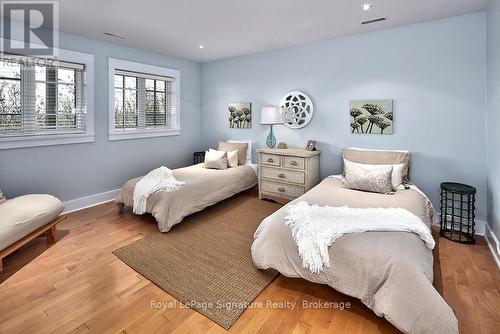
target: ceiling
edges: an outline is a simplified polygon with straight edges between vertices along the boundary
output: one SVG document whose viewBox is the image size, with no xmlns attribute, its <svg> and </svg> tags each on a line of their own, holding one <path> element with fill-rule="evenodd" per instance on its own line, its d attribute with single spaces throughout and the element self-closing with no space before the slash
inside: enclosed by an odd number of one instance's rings
<svg viewBox="0 0 500 334">
<path fill-rule="evenodd" d="M 60 0 L 60 30 L 168 55 L 176 56 L 202 62 L 254 53 L 351 34 L 393 27 L 484 10 L 490 0 L 272 0 Z M 367 25 L 361 25 L 362 20 L 381 17 L 387 17 L 388 21 Z M 112 38 L 103 34 L 108 31 L 127 37 L 124 39 Z M 366 2 L 373 4 L 369 11 L 361 11 L 361 5 Z M 200 44 L 204 45 L 203 49 L 198 48 Z"/>
</svg>

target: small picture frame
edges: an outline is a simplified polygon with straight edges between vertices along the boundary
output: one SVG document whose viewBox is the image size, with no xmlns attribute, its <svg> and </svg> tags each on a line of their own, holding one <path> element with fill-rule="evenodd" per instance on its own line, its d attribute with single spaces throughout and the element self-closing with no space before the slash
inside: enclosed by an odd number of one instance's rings
<svg viewBox="0 0 500 334">
<path fill-rule="evenodd" d="M 310 151 L 316 151 L 316 141 L 314 140 L 308 140 L 305 150 Z"/>
</svg>

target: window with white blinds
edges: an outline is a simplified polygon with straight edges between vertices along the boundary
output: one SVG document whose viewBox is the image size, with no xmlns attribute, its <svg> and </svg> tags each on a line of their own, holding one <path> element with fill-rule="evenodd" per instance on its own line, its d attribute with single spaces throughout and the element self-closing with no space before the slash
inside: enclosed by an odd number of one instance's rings
<svg viewBox="0 0 500 334">
<path fill-rule="evenodd" d="M 110 101 L 114 101 L 110 107 L 110 140 L 121 139 L 150 137 L 170 135 L 176 135 L 180 133 L 178 108 L 179 104 L 178 91 L 179 71 L 155 66 L 114 59 L 110 59 L 109 63 L 110 77 Z"/>
<path fill-rule="evenodd" d="M 171 84 L 173 79 L 169 77 L 154 76 L 120 70 L 116 70 L 114 79 L 115 85 L 114 101 L 115 99 L 115 128 L 137 128 L 160 127 L 169 127 L 170 114 L 174 112 L 171 105 L 172 95 Z"/>
<path fill-rule="evenodd" d="M 45 59 L 4 53 L 0 53 L 0 149 L 90 142 L 94 141 L 93 110 L 93 55 L 62 49 L 58 49 L 58 59 Z"/>
<path fill-rule="evenodd" d="M 58 61 L 53 61 L 49 63 L 37 62 L 25 57 L 21 58 L 17 56 L 2 55 L 2 60 L 0 64 L 0 136 L 25 136 L 48 135 L 75 133 L 86 133 L 86 107 L 84 91 L 85 87 L 84 79 L 85 71 L 85 66 L 81 64 Z"/>
</svg>

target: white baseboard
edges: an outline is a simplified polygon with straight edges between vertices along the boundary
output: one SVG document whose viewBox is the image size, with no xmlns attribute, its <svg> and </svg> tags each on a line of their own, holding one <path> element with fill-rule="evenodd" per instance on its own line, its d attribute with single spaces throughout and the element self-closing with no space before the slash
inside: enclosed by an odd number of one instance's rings
<svg viewBox="0 0 500 334">
<path fill-rule="evenodd" d="M 499 269 L 500 267 L 500 244 L 497 237 L 496 236 L 489 225 L 487 223 L 486 225 L 486 231 L 485 238 L 487 242 L 489 248 L 495 260 L 498 267 Z"/>
<path fill-rule="evenodd" d="M 117 190 L 113 190 L 96 194 L 83 197 L 68 201 L 63 203 L 64 207 L 63 213 L 70 213 L 101 204 L 114 200 L 119 193 L 120 189 L 115 189 Z"/>
<path fill-rule="evenodd" d="M 488 246 L 497 265 L 500 269 L 500 245 L 498 239 L 486 221 L 476 220 L 475 223 L 475 234 L 477 235 L 484 236 L 487 242 Z M 440 226 L 440 213 L 435 211 L 435 218 L 432 225 Z"/>
</svg>

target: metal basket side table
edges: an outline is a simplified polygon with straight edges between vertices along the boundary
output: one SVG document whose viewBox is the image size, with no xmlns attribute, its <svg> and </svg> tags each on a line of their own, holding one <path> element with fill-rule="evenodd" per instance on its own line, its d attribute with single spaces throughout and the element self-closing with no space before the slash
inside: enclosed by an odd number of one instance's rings
<svg viewBox="0 0 500 334">
<path fill-rule="evenodd" d="M 193 164 L 198 164 L 204 162 L 205 156 L 205 151 L 202 151 L 198 152 L 194 152 L 193 155 Z"/>
<path fill-rule="evenodd" d="M 445 182 L 441 184 L 441 198 L 440 202 L 441 206 L 440 235 L 450 240 L 461 243 L 474 244 L 475 240 L 474 236 L 475 232 L 475 200 L 476 188 L 465 184 L 449 182 Z"/>
</svg>

